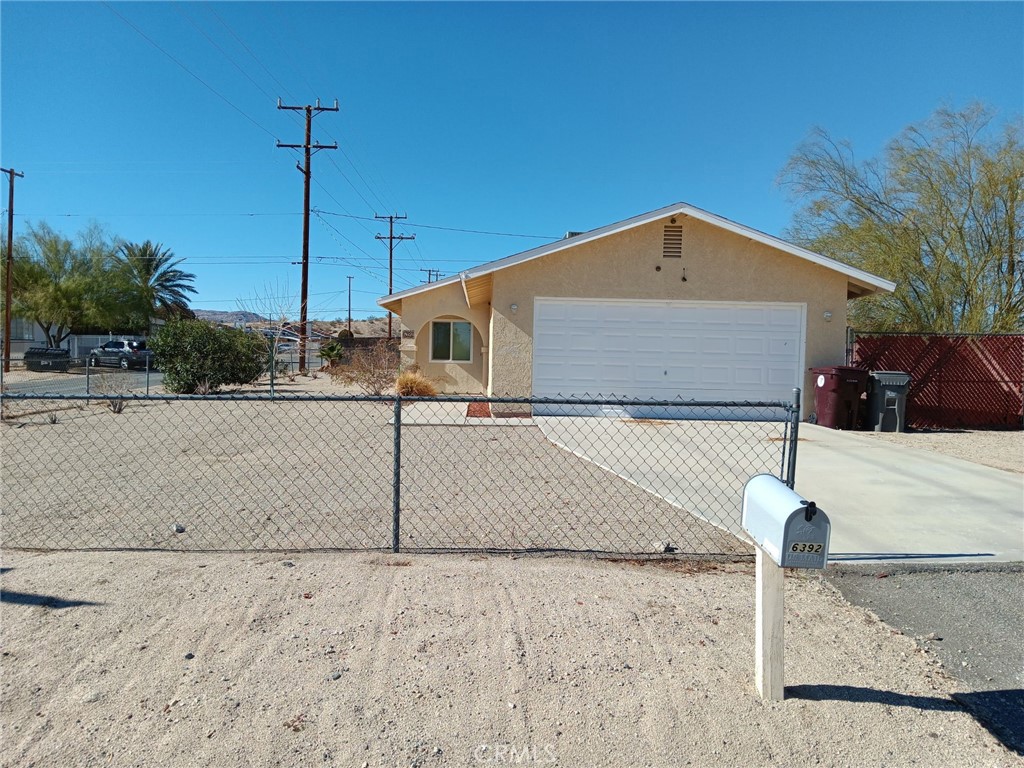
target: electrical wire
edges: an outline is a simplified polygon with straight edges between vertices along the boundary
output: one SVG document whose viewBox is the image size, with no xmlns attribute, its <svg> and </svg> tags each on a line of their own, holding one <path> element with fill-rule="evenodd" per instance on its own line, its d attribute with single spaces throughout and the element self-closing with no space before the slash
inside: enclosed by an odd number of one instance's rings
<svg viewBox="0 0 1024 768">
<path fill-rule="evenodd" d="M 488 231 L 433 225 L 412 223 L 404 221 L 403 226 L 413 227 L 483 235 L 527 238 L 551 240 L 560 240 L 561 236 L 554 236 Z M 317 209 L 318 214 L 367 220 L 373 220 L 368 217 L 360 217 L 346 212 L 342 213 L 320 209 Z"/>
<path fill-rule="evenodd" d="M 272 137 L 276 139 L 275 134 L 245 112 L 175 57 L 157 43 L 137 26 L 116 10 L 105 0 L 101 0 L 103 5 L 173 62 L 254 125 Z"/>
<path fill-rule="evenodd" d="M 205 6 L 221 24 L 248 53 L 253 59 L 274 81 L 281 90 L 282 95 L 288 97 L 291 102 L 295 100 L 288 91 L 287 89 L 263 63 L 248 46 L 227 24 L 217 13 L 212 5 Z"/>
</svg>

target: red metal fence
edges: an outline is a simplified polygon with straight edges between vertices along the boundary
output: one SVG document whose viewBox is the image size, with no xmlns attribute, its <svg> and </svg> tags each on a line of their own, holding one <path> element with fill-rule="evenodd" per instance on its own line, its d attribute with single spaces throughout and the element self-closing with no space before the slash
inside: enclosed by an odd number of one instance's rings
<svg viewBox="0 0 1024 768">
<path fill-rule="evenodd" d="M 904 371 L 912 376 L 907 402 L 906 416 L 908 424 L 917 428 L 954 428 L 1021 429 L 1024 422 L 1024 335 L 954 335 L 866 334 L 856 333 L 852 352 L 852 365 L 873 370 Z"/>
</svg>

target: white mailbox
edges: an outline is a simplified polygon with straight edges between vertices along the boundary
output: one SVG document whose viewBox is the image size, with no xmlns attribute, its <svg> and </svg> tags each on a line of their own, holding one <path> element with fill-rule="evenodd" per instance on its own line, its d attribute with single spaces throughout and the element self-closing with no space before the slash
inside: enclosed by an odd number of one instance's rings
<svg viewBox="0 0 1024 768">
<path fill-rule="evenodd" d="M 830 522 L 826 514 L 813 503 L 805 500 L 775 476 L 762 474 L 749 479 L 744 488 L 742 511 L 742 525 L 754 542 L 780 566 L 789 567 L 822 569 L 826 567 L 830 535 Z"/>
</svg>

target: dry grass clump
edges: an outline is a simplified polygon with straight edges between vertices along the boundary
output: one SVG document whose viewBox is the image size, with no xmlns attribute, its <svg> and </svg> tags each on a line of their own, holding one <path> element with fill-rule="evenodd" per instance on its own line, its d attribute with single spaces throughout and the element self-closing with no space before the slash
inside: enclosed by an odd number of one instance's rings
<svg viewBox="0 0 1024 768">
<path fill-rule="evenodd" d="M 404 396 L 415 396 L 430 397 L 438 395 L 438 391 L 433 381 L 421 373 L 417 370 L 406 369 L 398 377 L 396 383 L 396 390 L 399 395 Z"/>
</svg>

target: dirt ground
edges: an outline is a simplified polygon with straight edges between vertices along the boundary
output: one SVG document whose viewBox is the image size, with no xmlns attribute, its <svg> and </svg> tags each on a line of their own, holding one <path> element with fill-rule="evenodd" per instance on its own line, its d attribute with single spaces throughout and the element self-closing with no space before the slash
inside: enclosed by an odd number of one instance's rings
<svg viewBox="0 0 1024 768">
<path fill-rule="evenodd" d="M 888 433 L 860 432 L 856 434 L 897 444 L 936 452 L 984 465 L 1024 474 L 1024 431 L 1011 431 L 951 430 L 947 431 L 919 431 L 903 433 Z"/>
<path fill-rule="evenodd" d="M 0 579 L 0 766 L 411 766 L 540 765 L 563 766 L 1024 766 L 949 695 L 967 690 L 926 649 L 845 600 L 813 572 L 793 573 L 786 581 L 786 701 L 765 703 L 754 690 L 754 574 L 750 564 L 641 563 L 575 556 L 535 557 L 448 555 L 101 552 L 40 553 L 5 550 Z M 930 438 L 923 434 L 877 436 L 1023 472 L 1022 433 L 962 433 Z M 71 450 L 74 424 L 89 425 L 113 472 L 127 456 L 115 430 L 98 442 L 95 429 L 151 424 L 133 402 L 124 415 L 61 413 L 58 422 L 3 432 L 5 451 L 35 430 L 52 430 L 54 455 Z M 315 445 L 316 430 L 300 428 L 286 445 Z M 221 462 L 230 467 L 252 456 L 224 446 Z M 190 426 L 199 432 L 224 426 L 195 417 Z M 196 451 L 200 437 L 175 443 L 178 452 Z M 169 537 L 167 518 L 158 515 L 154 529 Z M 324 379 L 299 383 L 323 388 Z"/>
<path fill-rule="evenodd" d="M 1023 764 L 948 696 L 962 686 L 911 640 L 847 603 L 816 575 L 797 575 L 786 582 L 787 700 L 764 703 L 753 690 L 753 573 L 750 565 L 640 564 L 578 558 L 349 554 L 283 556 L 176 553 L 8 553 L 4 555 L 0 683 L 0 758 L 4 766 L 461 766 L 484 765 L 637 766 L 867 766 L 1010 766 Z"/>
</svg>

